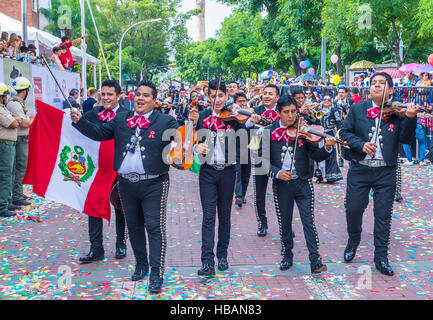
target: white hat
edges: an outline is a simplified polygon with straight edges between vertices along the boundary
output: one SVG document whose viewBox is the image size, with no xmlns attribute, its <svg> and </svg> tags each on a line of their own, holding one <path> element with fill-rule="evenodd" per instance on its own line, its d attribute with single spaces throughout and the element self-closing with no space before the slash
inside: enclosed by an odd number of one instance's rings
<svg viewBox="0 0 433 320">
<path fill-rule="evenodd" d="M 19 90 L 23 90 L 29 88 L 33 87 L 32 86 L 30 82 L 27 78 L 23 77 L 17 77 L 12 83 L 11 85 L 13 89 L 19 91 Z"/>
</svg>

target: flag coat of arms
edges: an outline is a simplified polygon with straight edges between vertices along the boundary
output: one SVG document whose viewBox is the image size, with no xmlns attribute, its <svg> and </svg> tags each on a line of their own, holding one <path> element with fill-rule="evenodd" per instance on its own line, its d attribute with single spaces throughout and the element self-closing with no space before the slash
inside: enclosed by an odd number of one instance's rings
<svg viewBox="0 0 433 320">
<path fill-rule="evenodd" d="M 114 140 L 100 142 L 91 140 L 83 135 L 73 127 L 69 112 L 62 111 L 39 100 L 35 100 L 38 112 L 30 129 L 29 136 L 29 152 L 27 168 L 23 183 L 33 185 L 33 192 L 44 198 L 67 205 L 90 216 L 103 218 L 109 220 L 111 211 L 109 200 L 109 195 L 116 173 L 113 169 L 114 147 Z"/>
</svg>

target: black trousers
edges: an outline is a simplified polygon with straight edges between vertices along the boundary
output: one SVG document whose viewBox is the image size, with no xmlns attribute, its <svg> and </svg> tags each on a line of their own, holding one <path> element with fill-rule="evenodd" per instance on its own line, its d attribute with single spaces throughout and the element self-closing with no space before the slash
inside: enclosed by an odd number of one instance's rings
<svg viewBox="0 0 433 320">
<path fill-rule="evenodd" d="M 351 162 L 347 176 L 347 186 L 345 203 L 346 211 L 347 228 L 349 239 L 348 241 L 351 246 L 358 246 L 361 240 L 362 224 L 362 217 L 369 201 L 369 194 L 371 189 L 373 190 L 374 208 L 374 232 L 375 258 L 387 257 L 388 250 L 392 215 L 393 205 L 396 189 L 396 174 L 397 166 L 390 166 L 373 168 Z"/>
<path fill-rule="evenodd" d="M 167 173 L 157 178 L 139 181 L 134 183 L 119 176 L 119 191 L 120 197 L 125 214 L 129 237 L 136 261 L 137 266 L 145 266 L 150 264 L 151 270 L 151 277 L 163 277 L 167 242 L 166 229 L 166 215 L 167 201 L 169 186 L 169 178 Z M 146 230 L 149 243 L 149 262 L 147 257 L 146 236 L 145 232 Z"/>
<path fill-rule="evenodd" d="M 254 206 L 256 217 L 258 224 L 259 229 L 261 226 L 268 227 L 265 207 L 266 203 L 265 201 L 266 193 L 269 177 L 266 175 L 254 175 L 254 166 L 252 166 L 253 170 L 253 178 L 254 200 Z"/>
<path fill-rule="evenodd" d="M 91 245 L 91 251 L 98 253 L 104 254 L 103 241 L 103 218 L 93 217 L 89 216 L 88 223 L 89 237 Z M 126 248 L 126 228 L 125 217 L 123 211 L 115 208 L 116 237 L 116 248 Z"/>
<path fill-rule="evenodd" d="M 251 172 L 251 165 L 249 164 L 236 164 L 236 170 L 237 170 L 235 190 L 236 198 L 245 198 L 250 178 Z"/>
<path fill-rule="evenodd" d="M 315 227 L 314 214 L 314 188 L 311 179 L 306 180 L 302 180 L 298 178 L 289 182 L 277 179 L 273 180 L 274 203 L 278 221 L 282 248 L 281 249 L 282 256 L 293 260 L 293 250 L 292 222 L 294 205 L 295 201 L 298 208 L 309 253 L 309 259 L 311 263 L 322 260 L 318 251 L 318 235 Z"/>
<path fill-rule="evenodd" d="M 201 259 L 203 264 L 207 264 L 214 265 L 214 243 L 215 233 L 216 215 L 218 215 L 218 237 L 216 255 L 218 259 L 227 258 L 227 251 L 230 239 L 231 217 L 231 213 L 236 174 L 235 165 L 230 166 L 220 171 L 215 170 L 211 165 L 203 164 L 200 169 L 199 180 L 200 196 L 203 212 L 202 235 L 202 246 Z"/>
</svg>

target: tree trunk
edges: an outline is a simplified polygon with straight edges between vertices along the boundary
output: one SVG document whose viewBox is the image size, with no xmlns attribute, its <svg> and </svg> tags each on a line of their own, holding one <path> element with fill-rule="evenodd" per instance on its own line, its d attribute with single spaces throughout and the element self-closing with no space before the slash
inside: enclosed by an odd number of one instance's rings
<svg viewBox="0 0 433 320">
<path fill-rule="evenodd" d="M 297 76 L 301 75 L 301 69 L 299 65 L 298 61 L 295 55 L 294 54 L 291 56 L 291 60 L 295 73 L 296 77 Z"/>
<path fill-rule="evenodd" d="M 334 52 L 339 58 L 337 63 L 336 64 L 336 71 L 339 76 L 343 76 L 343 67 L 342 63 L 341 54 L 342 44 L 339 44 L 336 48 Z"/>
</svg>

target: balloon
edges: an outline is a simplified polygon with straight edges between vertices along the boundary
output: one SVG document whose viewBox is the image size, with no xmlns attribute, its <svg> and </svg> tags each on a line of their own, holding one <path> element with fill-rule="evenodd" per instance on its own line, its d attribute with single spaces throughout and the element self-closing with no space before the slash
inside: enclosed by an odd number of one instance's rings
<svg viewBox="0 0 433 320">
<path fill-rule="evenodd" d="M 257 73 L 253 73 L 252 76 L 254 79 L 257 78 Z"/>
<path fill-rule="evenodd" d="M 338 75 L 334 75 L 332 79 L 332 83 L 335 85 L 337 85 L 340 81 L 340 76 Z"/>
<path fill-rule="evenodd" d="M 306 69 L 307 67 L 307 65 L 305 61 L 301 61 L 300 63 L 300 67 L 303 69 Z"/>
<path fill-rule="evenodd" d="M 284 76 L 280 79 L 283 81 L 287 80 L 285 76 Z"/>
<path fill-rule="evenodd" d="M 339 58 L 338 56 L 334 54 L 334 55 L 331 56 L 331 62 L 334 64 L 338 62 Z"/>
<path fill-rule="evenodd" d="M 432 54 L 431 55 L 430 54 L 428 58 L 428 62 L 432 67 L 433 65 L 433 54 Z"/>
<path fill-rule="evenodd" d="M 309 60 L 305 60 L 306 66 L 306 68 L 309 68 L 311 64 Z"/>
<path fill-rule="evenodd" d="M 310 75 L 314 75 L 315 71 L 315 69 L 313 68 L 309 68 L 308 72 Z"/>
</svg>

